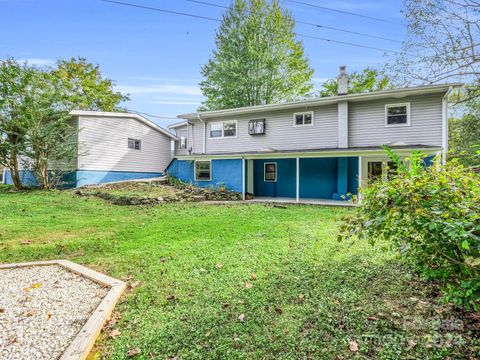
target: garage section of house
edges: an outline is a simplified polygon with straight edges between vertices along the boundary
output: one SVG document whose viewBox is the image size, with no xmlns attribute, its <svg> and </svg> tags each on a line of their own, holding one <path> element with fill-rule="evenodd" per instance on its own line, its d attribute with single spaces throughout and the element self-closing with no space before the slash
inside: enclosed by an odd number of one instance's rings
<svg viewBox="0 0 480 360">
<path fill-rule="evenodd" d="M 288 198 L 297 198 L 297 161 L 299 165 L 298 172 L 298 191 L 300 199 L 315 199 L 346 200 L 349 194 L 357 194 L 359 170 L 359 157 L 323 157 L 315 158 L 306 158 L 260 159 L 247 159 L 247 169 L 246 173 L 247 191 L 257 197 Z"/>
</svg>

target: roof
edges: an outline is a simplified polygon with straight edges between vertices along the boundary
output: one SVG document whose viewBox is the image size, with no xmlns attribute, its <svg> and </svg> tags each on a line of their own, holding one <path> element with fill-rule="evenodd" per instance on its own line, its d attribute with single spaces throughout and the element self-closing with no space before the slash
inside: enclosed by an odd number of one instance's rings
<svg viewBox="0 0 480 360">
<path fill-rule="evenodd" d="M 73 116 L 88 116 L 92 117 L 96 116 L 101 117 L 124 118 L 136 119 L 137 120 L 157 131 L 169 137 L 174 140 L 178 140 L 178 138 L 167 130 L 159 126 L 148 119 L 140 115 L 135 113 L 121 112 L 112 112 L 94 111 L 76 110 L 72 110 L 69 114 Z"/>
<path fill-rule="evenodd" d="M 190 123 L 187 121 L 183 121 L 179 122 L 172 124 L 167 127 L 170 129 L 172 129 L 180 127 L 186 126 Z"/>
<path fill-rule="evenodd" d="M 212 118 L 233 115 L 256 113 L 264 111 L 270 111 L 297 108 L 303 106 L 308 107 L 319 106 L 323 105 L 334 104 L 343 101 L 347 101 L 355 102 L 380 99 L 399 99 L 407 96 L 416 95 L 421 95 L 437 93 L 446 93 L 452 87 L 458 87 L 464 85 L 461 83 L 447 83 L 443 84 L 425 85 L 413 87 L 407 87 L 390 90 L 375 91 L 373 92 L 342 95 L 326 97 L 321 97 L 310 99 L 273 104 L 261 105 L 246 107 L 212 111 L 198 112 L 178 115 L 179 118 L 190 120 L 196 119 L 200 116 L 202 118 Z"/>
<path fill-rule="evenodd" d="M 333 148 L 322 148 L 300 149 L 286 150 L 268 149 L 257 151 L 235 152 L 216 152 L 205 154 L 196 154 L 177 156 L 182 158 L 189 157 L 202 157 L 207 158 L 212 157 L 252 156 L 271 155 L 275 156 L 282 155 L 303 154 L 328 153 L 357 153 L 366 152 L 368 153 L 372 151 L 376 152 L 384 150 L 383 146 L 363 146 L 365 147 Z M 402 151 L 418 150 L 422 151 L 434 151 L 441 150 L 441 146 L 437 146 L 418 144 L 413 145 L 411 144 L 385 144 L 393 150 Z"/>
</svg>

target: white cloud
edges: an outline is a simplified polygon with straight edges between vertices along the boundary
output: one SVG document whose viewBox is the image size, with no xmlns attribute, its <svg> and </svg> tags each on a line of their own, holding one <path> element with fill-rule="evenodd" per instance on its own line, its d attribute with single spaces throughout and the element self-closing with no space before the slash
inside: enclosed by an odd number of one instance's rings
<svg viewBox="0 0 480 360">
<path fill-rule="evenodd" d="M 314 77 L 316 78 L 312 78 L 312 81 L 315 83 L 323 83 L 327 81 L 328 79 L 329 81 L 329 78 L 323 77 Z"/>
<path fill-rule="evenodd" d="M 123 85 L 117 86 L 117 90 L 125 93 L 134 94 L 166 94 L 189 95 L 202 95 L 199 86 L 195 85 L 183 85 L 161 84 L 156 85 L 147 85 L 143 86 L 135 85 Z"/>
<path fill-rule="evenodd" d="M 18 59 L 19 62 L 26 62 L 31 65 L 42 66 L 47 66 L 54 65 L 56 61 L 54 59 L 42 58 L 26 58 L 24 59 Z"/>
</svg>

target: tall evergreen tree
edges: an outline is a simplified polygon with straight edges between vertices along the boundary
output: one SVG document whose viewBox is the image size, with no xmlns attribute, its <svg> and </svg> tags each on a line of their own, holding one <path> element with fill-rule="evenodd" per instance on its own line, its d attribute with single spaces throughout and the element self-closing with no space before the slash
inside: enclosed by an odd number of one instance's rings
<svg viewBox="0 0 480 360">
<path fill-rule="evenodd" d="M 235 0 L 224 15 L 219 29 L 216 34 L 216 47 L 210 60 L 200 69 L 204 79 L 200 84 L 202 92 L 206 98 L 202 110 L 213 110 L 258 105 L 290 100 L 308 95 L 314 85 L 310 82 L 313 71 L 309 66 L 302 43 L 296 40 L 294 30 L 295 23 L 290 13 L 286 10 L 281 8 L 277 0 Z"/>
</svg>

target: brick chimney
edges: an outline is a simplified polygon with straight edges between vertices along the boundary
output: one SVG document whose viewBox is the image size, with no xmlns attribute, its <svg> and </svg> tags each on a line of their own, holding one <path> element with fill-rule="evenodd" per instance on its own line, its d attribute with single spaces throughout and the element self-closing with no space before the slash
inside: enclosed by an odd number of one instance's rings
<svg viewBox="0 0 480 360">
<path fill-rule="evenodd" d="M 344 65 L 340 67 L 340 73 L 338 77 L 337 76 L 338 84 L 338 95 L 346 95 L 348 92 L 348 76 L 346 72 L 346 66 Z"/>
</svg>

